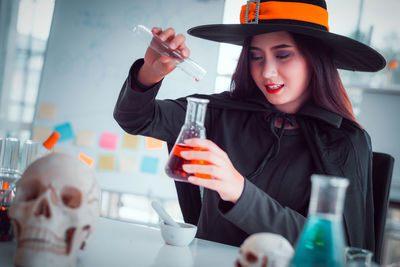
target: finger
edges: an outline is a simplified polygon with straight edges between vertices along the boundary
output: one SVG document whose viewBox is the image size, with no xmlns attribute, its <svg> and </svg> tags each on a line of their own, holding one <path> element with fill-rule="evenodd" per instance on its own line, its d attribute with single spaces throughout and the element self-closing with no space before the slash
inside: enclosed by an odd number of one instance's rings
<svg viewBox="0 0 400 267">
<path fill-rule="evenodd" d="M 186 142 L 184 143 L 190 146 L 197 147 L 205 148 L 210 151 L 215 153 L 221 157 L 225 157 L 227 156 L 226 153 L 213 142 L 211 140 L 198 138 L 190 138 L 192 139 L 187 139 L 183 142 Z"/>
<path fill-rule="evenodd" d="M 160 62 L 166 64 L 164 63 L 168 63 L 172 61 L 174 59 L 171 57 L 165 56 L 161 56 L 160 58 Z"/>
<path fill-rule="evenodd" d="M 183 45 L 179 47 L 178 50 L 179 50 L 181 55 L 185 58 L 188 58 L 190 55 L 190 50 L 185 46 L 187 45 Z"/>
<path fill-rule="evenodd" d="M 214 165 L 222 167 L 222 166 L 226 165 L 225 159 L 221 157 L 213 152 L 207 151 L 186 150 L 181 152 L 181 157 L 182 157 L 187 160 L 206 161 L 204 164 L 207 165 Z"/>
<path fill-rule="evenodd" d="M 152 31 L 153 34 L 159 35 L 162 31 L 163 30 L 159 27 L 153 27 L 151 31 Z"/>
<path fill-rule="evenodd" d="M 217 177 L 222 177 L 223 175 L 220 167 L 218 167 L 214 165 L 208 165 L 188 164 L 183 164 L 182 167 L 184 171 L 190 174 L 205 174 L 210 176 L 211 177 L 215 177 L 215 179 L 220 179 Z"/>
<path fill-rule="evenodd" d="M 215 179 L 207 179 L 197 178 L 192 176 L 188 176 L 188 181 L 192 184 L 205 187 L 206 188 L 216 191 L 219 187 L 219 181 Z"/>
<path fill-rule="evenodd" d="M 175 30 L 173 28 L 169 28 L 167 29 L 160 34 L 159 37 L 162 41 L 166 41 L 172 37 L 172 39 L 175 35 Z"/>
<path fill-rule="evenodd" d="M 176 35 L 174 39 L 173 38 L 169 44 L 169 47 L 174 50 L 175 49 L 176 49 L 181 46 L 185 44 L 184 43 L 186 39 L 187 38 L 183 35 L 181 34 L 177 34 L 179 35 Z"/>
</svg>

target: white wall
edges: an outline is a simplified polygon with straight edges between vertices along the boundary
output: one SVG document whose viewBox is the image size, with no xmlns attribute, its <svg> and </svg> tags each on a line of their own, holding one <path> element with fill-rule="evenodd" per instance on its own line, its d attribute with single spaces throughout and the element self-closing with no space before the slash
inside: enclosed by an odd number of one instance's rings
<svg viewBox="0 0 400 267">
<path fill-rule="evenodd" d="M 392 90 L 363 90 L 362 99 L 360 106 L 360 113 L 358 117 L 359 121 L 368 132 L 370 134 L 374 151 L 387 153 L 392 155 L 395 159 L 394 171 L 392 181 L 392 192 L 391 197 L 400 201 L 400 192 L 398 188 L 400 188 L 400 121 L 399 117 L 400 113 L 400 92 Z"/>
<path fill-rule="evenodd" d="M 48 43 L 48 48 L 42 76 L 38 100 L 38 106 L 42 103 L 56 103 L 56 118 L 51 120 L 38 118 L 38 113 L 35 117 L 35 127 L 49 127 L 66 122 L 70 122 L 75 132 L 80 129 L 94 130 L 96 134 L 96 147 L 86 149 L 75 146 L 73 140 L 58 144 L 58 148 L 64 149 L 73 154 L 85 153 L 95 158 L 100 154 L 113 154 L 117 157 L 122 154 L 131 154 L 140 157 L 147 154 L 155 155 L 165 161 L 167 157 L 167 150 L 155 152 L 145 150 L 143 144 L 139 146 L 139 151 L 104 151 L 97 146 L 99 137 L 102 132 L 109 132 L 119 134 L 121 144 L 123 132 L 112 117 L 114 105 L 121 87 L 134 60 L 144 56 L 145 44 L 137 43 L 131 30 L 134 25 L 141 24 L 147 26 L 174 27 L 178 33 L 185 33 L 190 27 L 210 23 L 222 23 L 223 0 L 202 1 L 188 0 L 170 0 L 166 1 L 152 0 L 143 1 L 139 0 L 56 0 L 53 21 Z M 185 35 L 192 53 L 191 57 L 209 72 L 201 82 L 196 83 L 178 69 L 165 80 L 158 98 L 174 98 L 194 93 L 212 93 L 214 89 L 218 44 Z M 159 176 L 144 174 L 139 172 L 131 174 L 121 174 L 117 172 L 97 172 L 101 186 L 106 189 L 145 194 L 151 193 L 156 196 L 165 197 L 175 197 L 175 190 L 172 180 L 165 175 L 160 165 Z"/>
</svg>

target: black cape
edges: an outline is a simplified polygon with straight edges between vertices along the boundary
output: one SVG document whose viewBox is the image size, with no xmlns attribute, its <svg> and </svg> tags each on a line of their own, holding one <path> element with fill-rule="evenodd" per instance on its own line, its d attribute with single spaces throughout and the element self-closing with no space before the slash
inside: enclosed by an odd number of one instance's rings
<svg viewBox="0 0 400 267">
<path fill-rule="evenodd" d="M 372 180 L 372 148 L 370 138 L 367 132 L 355 123 L 339 115 L 316 106 L 308 102 L 295 116 L 298 123 L 305 137 L 313 159 L 317 174 L 324 174 L 341 177 L 346 177 L 351 181 L 347 190 L 343 218 L 346 238 L 349 246 L 360 247 L 373 251 L 375 247 L 374 234 Z M 262 93 L 257 92 L 245 100 L 241 100 L 231 97 L 229 91 L 221 94 L 209 95 L 194 94 L 193 97 L 205 98 L 210 100 L 209 106 L 228 109 L 276 113 L 277 111 L 266 101 Z M 199 218 L 201 207 L 201 201 L 198 187 L 185 183 L 175 182 L 183 215 L 186 222 L 196 224 Z M 185 98 L 177 99 L 184 102 Z M 168 148 L 171 150 L 173 143 Z"/>
<path fill-rule="evenodd" d="M 321 108 L 310 103 L 306 103 L 294 116 L 305 138 L 312 157 L 316 173 L 344 177 L 350 179 L 350 184 L 347 190 L 343 218 L 346 238 L 348 245 L 365 248 L 375 252 L 374 237 L 372 179 L 372 151 L 370 139 L 365 130 L 355 123 L 339 115 Z M 135 71 L 144 60 L 136 62 L 132 67 L 129 76 L 122 89 L 114 111 L 114 117 L 128 133 L 148 135 L 167 141 L 170 151 L 174 144 L 178 129 L 177 120 L 173 120 L 166 122 L 174 125 L 174 132 L 159 132 L 154 128 L 161 123 L 158 119 L 165 118 L 182 118 L 182 114 L 186 109 L 186 102 L 185 98 L 174 100 L 165 100 L 156 102 L 155 97 L 161 84 L 154 85 L 153 89 L 137 92 L 131 88 L 135 78 Z M 255 90 L 254 94 L 244 99 L 232 98 L 229 92 L 211 95 L 192 95 L 195 97 L 206 98 L 210 100 L 209 107 L 223 109 L 225 113 L 238 110 L 260 112 L 273 116 L 279 112 L 272 105 L 265 101 L 265 97 L 259 90 Z M 185 221 L 194 224 L 198 222 L 202 205 L 199 188 L 191 184 L 175 182 L 178 197 L 183 216 Z M 175 109 L 171 111 L 168 107 L 173 101 Z M 263 161 L 257 169 L 262 169 Z M 161 112 L 169 112 L 166 116 Z"/>
</svg>

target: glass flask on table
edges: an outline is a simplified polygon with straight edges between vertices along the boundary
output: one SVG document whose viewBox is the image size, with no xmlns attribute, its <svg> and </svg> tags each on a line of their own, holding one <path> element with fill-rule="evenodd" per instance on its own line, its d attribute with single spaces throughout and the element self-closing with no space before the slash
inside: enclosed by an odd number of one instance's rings
<svg viewBox="0 0 400 267">
<path fill-rule="evenodd" d="M 20 141 L 15 138 L 0 139 L 0 241 L 11 241 L 13 236 L 12 233 L 11 223 L 7 213 L 15 196 L 17 186 L 22 174 L 29 165 L 35 160 L 46 155 L 51 152 L 53 147 L 60 137 L 59 132 L 53 132 L 44 143 L 35 142 L 27 139 L 22 145 L 22 151 L 20 148 Z"/>
<path fill-rule="evenodd" d="M 345 266 L 345 243 L 342 218 L 343 209 L 346 191 L 349 184 L 348 179 L 321 175 L 312 175 L 311 179 L 312 183 L 312 187 L 308 218 L 296 247 L 295 253 L 290 266 L 295 267 L 301 266 L 304 267 L 328 267 Z"/>
<path fill-rule="evenodd" d="M 21 174 L 18 169 L 20 141 L 15 138 L 7 138 L 5 139 L 0 139 L 0 241 L 11 241 L 13 236 L 12 231 L 11 223 L 8 217 L 7 213 L 8 209 L 12 202 L 14 195 L 15 191 L 11 189 L 12 185 L 21 178 Z"/>
<path fill-rule="evenodd" d="M 206 139 L 206 130 L 204 126 L 204 123 L 207 107 L 210 100 L 192 97 L 187 97 L 187 106 L 185 122 L 181 129 L 177 139 L 171 152 L 165 168 L 167 175 L 177 181 L 187 182 L 189 176 L 195 176 L 200 178 L 209 179 L 212 177 L 208 175 L 196 173 L 187 173 L 182 168 L 182 164 L 190 164 L 205 165 L 210 163 L 203 160 L 187 160 L 182 158 L 180 153 L 183 151 L 195 150 L 200 151 L 204 151 L 204 149 L 199 147 L 192 147 L 185 144 L 184 140 L 192 138 L 199 138 Z"/>
</svg>

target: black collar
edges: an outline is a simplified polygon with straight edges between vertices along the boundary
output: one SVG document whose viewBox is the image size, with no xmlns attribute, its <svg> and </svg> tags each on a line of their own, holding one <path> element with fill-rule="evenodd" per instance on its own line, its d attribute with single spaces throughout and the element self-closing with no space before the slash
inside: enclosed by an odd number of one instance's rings
<svg viewBox="0 0 400 267">
<path fill-rule="evenodd" d="M 340 128 L 343 118 L 341 115 L 335 113 L 322 108 L 310 103 L 306 103 L 296 114 L 297 115 L 302 115 L 304 116 L 316 118 L 321 120 L 337 128 Z"/>
<path fill-rule="evenodd" d="M 192 96 L 194 97 L 205 98 L 210 100 L 209 107 L 219 108 L 237 110 L 252 111 L 257 112 L 265 112 L 270 113 L 281 112 L 276 109 L 267 101 L 265 101 L 265 96 L 257 89 L 257 93 L 245 99 L 238 99 L 231 96 L 229 92 L 224 92 L 219 94 L 205 95 L 196 94 Z M 343 119 L 344 118 L 340 115 L 317 106 L 310 102 L 304 105 L 294 116 L 298 115 L 315 118 L 323 121 L 337 128 L 340 127 Z"/>
</svg>

